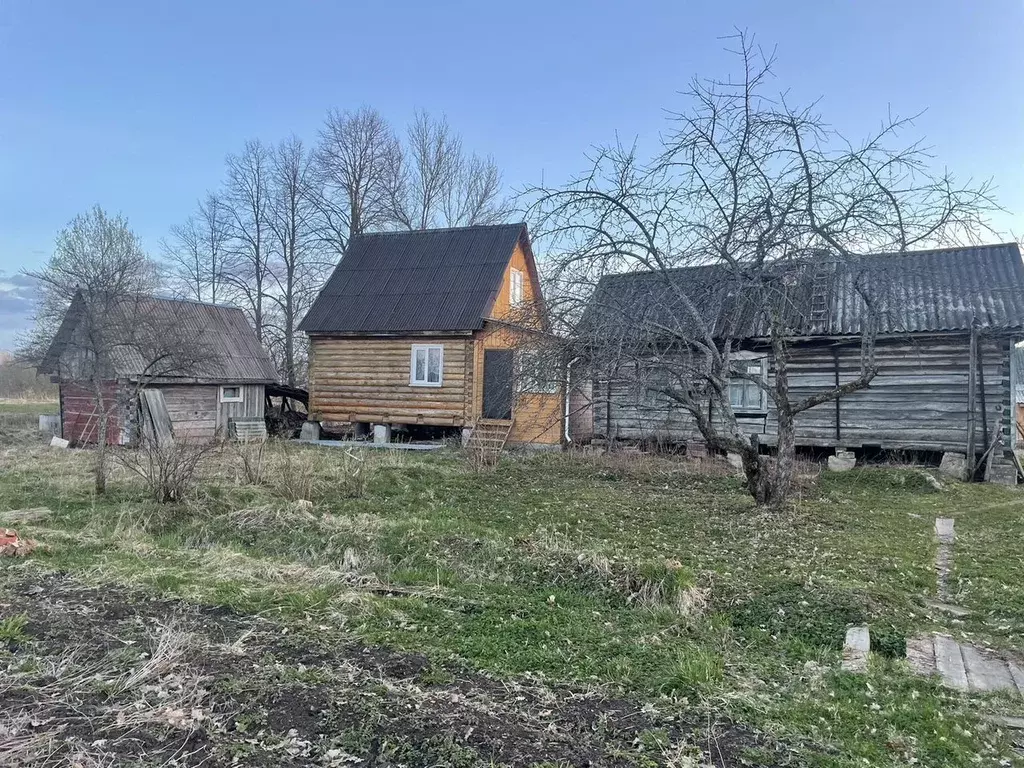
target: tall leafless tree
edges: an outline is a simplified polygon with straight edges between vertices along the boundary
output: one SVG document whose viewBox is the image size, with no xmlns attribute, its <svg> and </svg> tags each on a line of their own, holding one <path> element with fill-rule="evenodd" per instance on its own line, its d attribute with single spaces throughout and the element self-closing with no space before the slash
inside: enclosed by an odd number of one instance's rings
<svg viewBox="0 0 1024 768">
<path fill-rule="evenodd" d="M 236 266 L 227 276 L 227 282 L 250 316 L 258 338 L 263 341 L 266 335 L 265 322 L 266 302 L 271 281 L 271 202 L 270 187 L 272 172 L 272 151 L 259 140 L 247 141 L 241 154 L 227 156 L 227 180 L 223 199 L 228 207 L 231 224 L 232 257 Z"/>
<path fill-rule="evenodd" d="M 98 494 L 105 491 L 109 421 L 114 411 L 126 407 L 126 399 L 137 397 L 137 389 L 157 377 L 174 373 L 182 376 L 208 360 L 202 340 L 193 338 L 171 317 L 150 313 L 146 299 L 158 288 L 158 270 L 122 216 L 111 217 L 98 206 L 74 219 L 59 235 L 53 255 L 44 269 L 25 273 L 38 280 L 39 292 L 35 329 L 23 353 L 37 364 L 49 363 L 43 359 L 67 315 L 74 317 L 73 332 L 62 339 L 63 349 L 57 369 L 63 381 L 69 381 L 89 390 L 95 399 L 97 420 L 97 447 L 95 455 L 95 488 Z M 140 366 L 134 391 L 124 391 L 112 386 L 117 378 L 118 362 L 129 359 Z"/>
<path fill-rule="evenodd" d="M 318 210 L 320 237 L 338 254 L 342 253 L 350 235 L 386 226 L 389 220 L 389 180 L 393 177 L 401 152 L 398 140 L 388 122 L 374 109 L 364 107 L 354 112 L 333 110 L 328 113 L 316 151 L 315 174 L 312 179 L 316 193 L 310 198 Z"/>
<path fill-rule="evenodd" d="M 501 176 L 493 159 L 466 154 L 460 137 L 450 127 L 446 118 L 434 119 L 424 111 L 418 111 L 408 129 L 406 146 L 393 167 L 390 179 L 390 213 L 394 222 L 407 229 L 423 229 L 439 226 L 462 226 L 493 223 L 503 220 L 509 209 L 507 203 L 501 199 Z"/>
<path fill-rule="evenodd" d="M 314 223 L 316 212 L 313 199 L 315 170 L 313 156 L 296 136 L 279 143 L 273 152 L 270 186 L 271 199 L 269 225 L 273 238 L 273 257 L 271 267 L 272 288 L 268 296 L 278 309 L 275 315 L 279 320 L 273 329 L 279 338 L 283 373 L 288 384 L 295 386 L 302 372 L 301 355 L 297 353 L 296 323 L 306 312 L 322 283 L 328 265 L 321 256 L 323 249 L 315 236 Z"/>
<path fill-rule="evenodd" d="M 172 288 L 184 297 L 203 302 L 217 303 L 226 299 L 228 276 L 231 270 L 229 254 L 231 242 L 232 222 L 227 208 L 219 196 L 211 193 L 198 203 L 196 210 L 183 224 L 172 227 L 169 237 L 161 243 L 165 259 L 170 268 Z"/>
<path fill-rule="evenodd" d="M 635 390 L 667 399 L 686 411 L 710 447 L 740 454 L 749 490 L 759 504 L 783 504 L 792 492 L 797 414 L 870 385 L 877 372 L 874 355 L 878 312 L 887 310 L 888 297 L 877 292 L 882 281 L 854 280 L 869 317 L 861 334 L 861 368 L 855 379 L 799 397 L 790 392 L 788 363 L 794 341 L 793 288 L 818 262 L 843 263 L 857 276 L 869 251 L 895 252 L 970 239 L 986 229 L 985 214 L 992 207 L 987 185 L 958 184 L 950 174 L 932 174 L 930 159 L 919 143 L 901 147 L 899 138 L 911 122 L 891 117 L 866 141 L 852 144 L 828 126 L 812 107 L 799 108 L 767 93 L 773 62 L 743 33 L 735 39 L 742 68 L 738 80 L 696 80 L 687 94 L 691 108 L 674 116 L 657 157 L 642 163 L 635 147 L 615 145 L 596 152 L 588 171 L 563 188 L 529 189 L 554 258 L 555 284 L 563 289 L 555 304 L 595 366 L 595 376 L 631 378 Z M 739 425 L 730 397 L 730 381 L 738 377 L 763 390 L 777 413 L 778 446 L 774 457 L 762 454 L 757 439 Z M 737 364 L 750 327 L 757 327 L 772 351 L 773 377 Z M 602 276 L 619 272 L 647 272 L 644 291 L 623 296 L 598 288 Z M 710 279 L 701 279 L 699 269 L 679 280 L 678 267 L 713 267 Z"/>
</svg>

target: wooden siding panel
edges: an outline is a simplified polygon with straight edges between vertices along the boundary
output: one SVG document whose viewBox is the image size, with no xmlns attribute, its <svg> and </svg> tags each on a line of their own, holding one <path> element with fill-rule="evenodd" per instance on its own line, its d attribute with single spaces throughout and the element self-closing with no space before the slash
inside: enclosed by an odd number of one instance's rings
<svg viewBox="0 0 1024 768">
<path fill-rule="evenodd" d="M 501 285 L 489 312 L 488 316 L 495 319 L 501 319 L 521 314 L 521 310 L 511 307 L 511 275 L 512 269 L 519 270 L 523 275 L 523 303 L 529 306 L 540 294 L 540 287 L 534 285 L 524 252 L 521 244 L 517 244 L 513 252 L 508 265 L 503 276 Z"/>
<path fill-rule="evenodd" d="M 561 442 L 564 400 L 560 393 L 516 393 L 513 400 L 513 427 L 508 438 L 510 443 L 557 444 Z M 524 332 L 493 323 L 486 323 L 484 330 L 476 334 L 471 380 L 473 422 L 483 413 L 483 374 L 485 351 L 489 349 L 520 349 L 525 345 Z"/>
<path fill-rule="evenodd" d="M 168 385 L 159 387 L 163 393 L 167 410 L 171 420 L 174 437 L 181 440 L 193 441 L 211 440 L 215 437 L 217 429 L 217 411 L 219 387 L 211 385 Z"/>
<path fill-rule="evenodd" d="M 321 337 L 312 336 L 310 344 L 310 412 L 321 420 L 331 422 L 364 422 L 461 426 L 467 423 L 467 388 L 471 386 L 472 339 L 466 337 L 436 336 L 414 336 L 370 338 Z M 411 349 L 414 344 L 440 344 L 444 346 L 441 387 L 417 387 L 410 384 Z"/>
<path fill-rule="evenodd" d="M 98 440 L 101 415 L 95 395 L 90 388 L 73 382 L 61 382 L 60 388 L 62 436 L 74 445 L 95 444 Z M 107 423 L 107 445 L 123 444 L 128 442 L 131 418 L 131 406 L 124 402 L 113 407 L 105 402 L 104 410 L 108 410 Z M 127 399 L 126 390 L 116 381 L 111 380 L 103 384 L 103 399 L 112 403 L 116 398 Z"/>
<path fill-rule="evenodd" d="M 875 350 L 879 373 L 868 388 L 840 398 L 837 436 L 835 402 L 828 402 L 796 416 L 797 445 L 858 447 L 868 445 L 893 449 L 966 450 L 967 432 L 968 339 L 964 336 L 920 339 L 880 342 Z M 689 412 L 667 401 L 640 397 L 629 379 L 603 376 L 595 381 L 595 431 L 618 439 L 643 439 L 655 437 L 679 442 L 701 439 Z M 796 401 L 835 384 L 837 361 L 840 384 L 859 376 L 860 348 L 854 344 L 833 348 L 827 345 L 795 347 L 789 362 L 791 399 Z M 1009 340 L 984 338 L 979 345 L 983 363 L 985 409 L 982 415 L 979 379 L 978 446 L 982 452 L 986 422 L 990 442 L 998 430 L 1008 430 L 1006 361 L 1009 354 Z M 767 416 L 740 420 L 748 432 L 763 434 L 765 443 L 774 443 L 777 433 L 776 410 L 770 401 Z"/>
</svg>

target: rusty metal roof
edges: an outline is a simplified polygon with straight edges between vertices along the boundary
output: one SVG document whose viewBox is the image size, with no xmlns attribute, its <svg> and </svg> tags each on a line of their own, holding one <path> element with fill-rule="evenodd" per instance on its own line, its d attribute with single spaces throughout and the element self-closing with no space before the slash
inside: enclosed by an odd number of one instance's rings
<svg viewBox="0 0 1024 768">
<path fill-rule="evenodd" d="M 245 383 L 271 383 L 279 380 L 276 369 L 241 309 L 234 307 L 152 296 L 133 296 L 105 302 L 106 311 L 121 318 L 108 323 L 107 332 L 125 337 L 110 342 L 108 352 L 112 369 L 117 376 L 133 379 L 152 374 L 153 361 L 146 359 L 158 354 L 166 354 L 168 360 L 187 361 L 188 370 L 175 371 L 172 362 L 157 378 L 170 381 L 178 377 L 196 382 Z M 83 314 L 84 298 L 80 292 L 75 297 L 40 367 L 42 373 L 57 373 L 59 360 L 69 346 L 74 346 L 75 333 Z"/>
<path fill-rule="evenodd" d="M 298 328 L 308 333 L 368 333 L 473 331 L 483 327 L 483 319 L 500 287 L 505 270 L 516 244 L 528 237 L 523 223 L 414 231 L 363 234 L 352 237 L 343 257 Z"/>
<path fill-rule="evenodd" d="M 585 317 L 591 330 L 605 333 L 630 326 L 646 335 L 656 335 L 657 328 L 677 328 L 691 316 L 683 310 L 683 295 L 696 306 L 716 338 L 754 338 L 768 336 L 766 304 L 780 300 L 785 325 L 794 336 L 837 336 L 861 334 L 874 306 L 881 334 L 967 331 L 975 319 L 983 329 L 1004 330 L 1024 329 L 1024 265 L 1017 243 L 1004 244 L 861 256 L 848 262 L 824 258 L 772 264 L 767 291 L 761 278 L 754 280 L 724 265 L 695 266 L 659 272 L 629 273 L 605 276 L 598 284 Z"/>
</svg>

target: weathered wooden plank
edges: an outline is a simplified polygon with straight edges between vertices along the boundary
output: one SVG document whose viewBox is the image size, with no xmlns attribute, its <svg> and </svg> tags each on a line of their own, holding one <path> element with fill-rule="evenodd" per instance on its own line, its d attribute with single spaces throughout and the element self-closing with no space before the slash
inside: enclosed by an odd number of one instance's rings
<svg viewBox="0 0 1024 768">
<path fill-rule="evenodd" d="M 961 691 L 967 691 L 969 687 L 966 670 L 960 647 L 951 637 L 941 634 L 934 634 L 934 645 L 936 661 L 936 668 L 941 676 L 944 683 L 948 686 Z"/>
</svg>

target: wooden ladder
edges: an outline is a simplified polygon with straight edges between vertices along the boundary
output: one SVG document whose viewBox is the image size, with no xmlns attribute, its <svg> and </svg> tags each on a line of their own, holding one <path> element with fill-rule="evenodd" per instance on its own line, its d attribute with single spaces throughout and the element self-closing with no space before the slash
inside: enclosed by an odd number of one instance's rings
<svg viewBox="0 0 1024 768">
<path fill-rule="evenodd" d="M 466 443 L 466 448 L 480 459 L 481 463 L 489 465 L 497 463 L 504 448 L 513 425 L 513 420 L 478 419 Z"/>
</svg>

